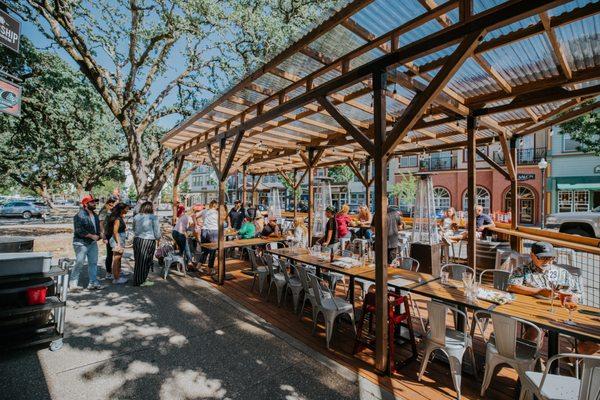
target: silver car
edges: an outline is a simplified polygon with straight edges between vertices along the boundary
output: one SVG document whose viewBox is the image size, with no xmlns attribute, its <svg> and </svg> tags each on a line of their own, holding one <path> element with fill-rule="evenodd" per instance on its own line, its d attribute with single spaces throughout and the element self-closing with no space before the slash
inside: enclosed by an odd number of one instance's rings
<svg viewBox="0 0 600 400">
<path fill-rule="evenodd" d="M 20 216 L 25 219 L 29 219 L 32 217 L 45 217 L 47 210 L 45 206 L 39 205 L 33 202 L 23 201 L 10 201 L 0 208 L 0 216 L 6 217 L 9 216 Z"/>
</svg>

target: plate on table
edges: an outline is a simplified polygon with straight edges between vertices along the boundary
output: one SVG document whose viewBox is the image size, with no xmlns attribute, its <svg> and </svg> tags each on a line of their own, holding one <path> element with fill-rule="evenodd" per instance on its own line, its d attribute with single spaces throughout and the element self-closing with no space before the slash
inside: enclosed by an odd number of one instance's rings
<svg viewBox="0 0 600 400">
<path fill-rule="evenodd" d="M 508 303 L 514 300 L 514 296 L 509 293 L 496 290 L 485 289 L 479 287 L 477 297 L 478 299 L 486 301 L 495 303 L 501 305 Z"/>
</svg>

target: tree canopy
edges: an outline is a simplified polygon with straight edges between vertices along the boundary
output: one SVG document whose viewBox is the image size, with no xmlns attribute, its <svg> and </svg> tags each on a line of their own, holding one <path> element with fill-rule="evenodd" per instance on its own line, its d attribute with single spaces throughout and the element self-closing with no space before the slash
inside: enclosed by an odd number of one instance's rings
<svg viewBox="0 0 600 400">
<path fill-rule="evenodd" d="M 205 104 L 207 100 L 268 59 L 316 23 L 328 15 L 333 7 L 338 8 L 349 0 L 93 0 L 50 2 L 42 0 L 24 0 L 11 6 L 26 19 L 36 24 L 40 31 L 66 51 L 95 88 L 119 123 L 127 143 L 129 165 L 138 194 L 154 197 L 158 194 L 172 168 L 170 156 L 158 141 L 169 121 L 173 124 Z"/>
<path fill-rule="evenodd" d="M 568 134 L 572 140 L 579 142 L 578 149 L 583 152 L 590 153 L 600 156 L 600 111 L 594 111 L 564 123 L 560 125 L 561 133 L 564 134 Z"/>
<path fill-rule="evenodd" d="M 124 180 L 122 162 L 124 158 L 125 147 L 116 122 L 97 93 L 85 78 L 55 54 L 36 50 L 30 41 L 24 37 L 18 57 L 8 50 L 0 50 L 0 62 L 10 74 L 21 79 L 23 91 L 22 114 L 20 118 L 2 114 L 0 120 L 0 172 L 8 186 L 15 183 L 36 193 L 48 201 L 53 190 L 65 187 L 70 184 L 82 191 L 90 191 L 93 187 L 111 179 Z"/>
</svg>

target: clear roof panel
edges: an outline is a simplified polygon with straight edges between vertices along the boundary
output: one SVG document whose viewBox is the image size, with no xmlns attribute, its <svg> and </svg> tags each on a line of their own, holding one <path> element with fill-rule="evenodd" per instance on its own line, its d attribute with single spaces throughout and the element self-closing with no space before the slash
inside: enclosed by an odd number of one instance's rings
<svg viewBox="0 0 600 400">
<path fill-rule="evenodd" d="M 600 40 L 598 36 L 600 29 L 600 16 L 598 14 L 555 29 L 556 34 L 561 45 L 561 49 L 564 53 L 570 68 L 575 71 L 591 68 L 600 65 Z"/>
</svg>

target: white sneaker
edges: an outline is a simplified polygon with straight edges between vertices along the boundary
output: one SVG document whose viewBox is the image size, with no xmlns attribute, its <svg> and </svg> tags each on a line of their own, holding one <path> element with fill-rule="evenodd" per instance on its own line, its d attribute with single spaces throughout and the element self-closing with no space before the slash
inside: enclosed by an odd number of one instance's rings
<svg viewBox="0 0 600 400">
<path fill-rule="evenodd" d="M 105 280 L 113 280 L 114 278 L 113 274 L 109 273 L 107 273 L 105 277 Z"/>
<path fill-rule="evenodd" d="M 124 284 L 128 282 L 128 279 L 124 277 L 120 277 L 119 279 L 116 279 L 111 282 L 114 284 Z"/>
<path fill-rule="evenodd" d="M 91 283 L 87 285 L 87 290 L 100 290 L 105 288 L 106 287 L 98 283 Z"/>
<path fill-rule="evenodd" d="M 72 293 L 79 292 L 81 289 L 82 288 L 78 286 L 76 282 L 69 282 L 69 292 L 74 292 Z"/>
</svg>

